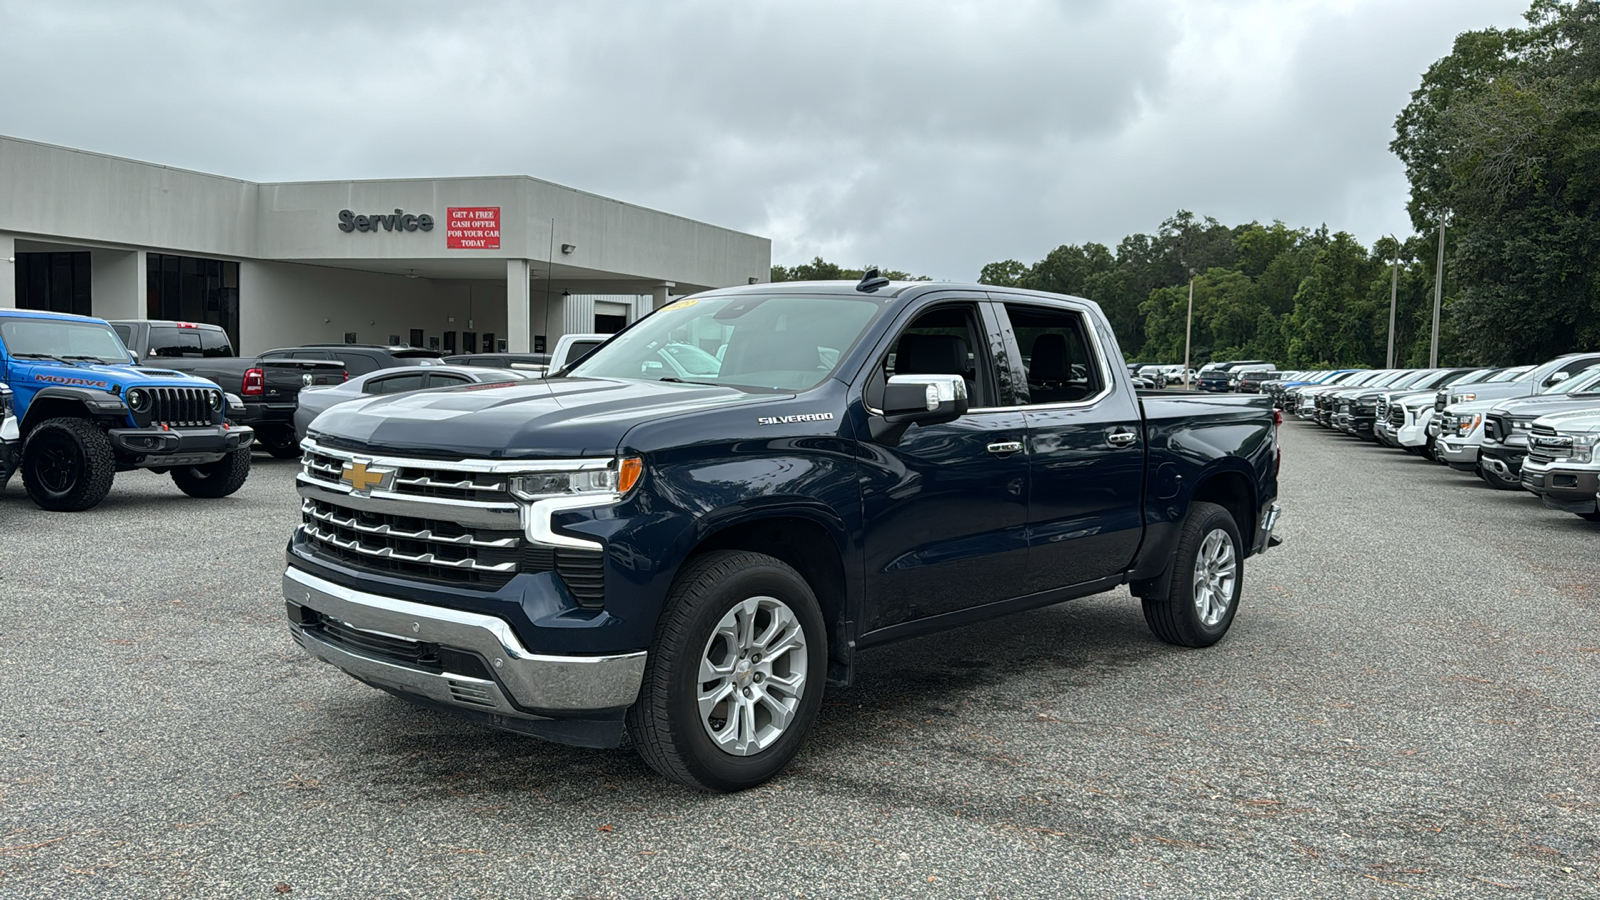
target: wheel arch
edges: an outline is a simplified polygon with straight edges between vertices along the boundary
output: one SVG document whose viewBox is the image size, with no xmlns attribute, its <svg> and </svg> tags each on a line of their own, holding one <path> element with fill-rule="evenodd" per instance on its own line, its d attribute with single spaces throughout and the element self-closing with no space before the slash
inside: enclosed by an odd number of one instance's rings
<svg viewBox="0 0 1600 900">
<path fill-rule="evenodd" d="M 849 633 L 856 587 L 848 574 L 846 562 L 847 542 L 842 524 L 824 511 L 804 506 L 766 508 L 750 514 L 718 519 L 704 529 L 678 568 L 679 572 L 699 555 L 720 550 L 741 550 L 760 553 L 779 559 L 796 570 L 815 593 L 828 630 L 829 682 L 847 684 L 849 680 L 853 637 Z"/>
<path fill-rule="evenodd" d="M 45 388 L 34 395 L 18 425 L 23 439 L 37 425 L 49 419 L 67 417 L 85 419 L 101 425 L 103 420 L 117 417 L 104 413 L 96 413 L 91 407 L 91 402 L 121 404 L 120 398 L 110 393 L 67 388 Z"/>
</svg>

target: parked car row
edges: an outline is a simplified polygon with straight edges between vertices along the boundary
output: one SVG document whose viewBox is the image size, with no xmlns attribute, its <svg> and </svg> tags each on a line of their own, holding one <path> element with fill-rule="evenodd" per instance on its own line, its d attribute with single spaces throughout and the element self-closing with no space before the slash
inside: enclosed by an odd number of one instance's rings
<svg viewBox="0 0 1600 900">
<path fill-rule="evenodd" d="M 1534 492 L 1550 508 L 1571 512 L 1591 521 L 1600 521 L 1600 462 L 1594 451 L 1600 436 L 1600 353 L 1574 353 L 1538 365 L 1505 368 L 1351 369 L 1288 373 L 1261 386 L 1278 407 L 1324 427 L 1430 458 L 1457 470 L 1474 473 L 1496 488 Z"/>
<path fill-rule="evenodd" d="M 144 469 L 170 475 L 180 489 L 194 497 L 219 498 L 236 492 L 249 476 L 251 450 L 261 449 L 280 459 L 301 456 L 300 442 L 312 418 L 335 404 L 365 396 L 512 382 L 545 375 L 583 358 L 610 335 L 578 334 L 562 336 L 551 354 L 482 354 L 452 357 L 448 366 L 436 352 L 401 345 L 311 344 L 276 349 L 253 357 L 239 357 L 224 329 L 210 324 L 157 320 L 107 320 L 59 313 L 7 309 L 0 316 L 0 488 L 19 470 L 28 495 L 41 509 L 78 512 L 96 506 L 108 495 L 117 472 Z M 663 348 L 655 365 L 665 373 L 686 371 L 673 348 Z"/>
<path fill-rule="evenodd" d="M 1257 393 L 1262 382 L 1279 377 L 1276 365 L 1263 360 L 1235 360 L 1206 363 L 1197 371 L 1180 365 L 1129 363 L 1129 371 L 1137 386 L 1160 389 L 1186 385 L 1195 389 L 1210 392 L 1230 392 Z"/>
</svg>

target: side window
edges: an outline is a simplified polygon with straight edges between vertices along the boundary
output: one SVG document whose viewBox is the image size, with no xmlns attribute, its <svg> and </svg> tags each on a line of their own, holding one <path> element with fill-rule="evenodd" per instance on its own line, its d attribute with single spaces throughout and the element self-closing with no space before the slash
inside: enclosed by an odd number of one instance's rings
<svg viewBox="0 0 1600 900">
<path fill-rule="evenodd" d="M 373 358 L 360 354 L 346 352 L 340 355 L 339 360 L 344 364 L 346 372 L 353 377 L 374 372 L 381 368 Z"/>
<path fill-rule="evenodd" d="M 970 408 L 997 406 L 991 367 L 985 355 L 976 306 L 964 303 L 939 306 L 921 313 L 900 332 L 869 378 L 866 388 L 866 401 L 870 406 L 881 409 L 883 391 L 889 377 L 899 374 L 959 374 L 966 380 Z"/>
<path fill-rule="evenodd" d="M 424 387 L 425 373 L 420 373 L 398 375 L 384 378 L 373 379 L 367 382 L 364 389 L 364 393 L 389 394 L 419 390 Z"/>
<path fill-rule="evenodd" d="M 1028 405 L 1034 405 L 1085 401 L 1099 396 L 1107 387 L 1088 325 L 1082 314 L 1076 311 L 1007 302 L 1005 309 L 1012 326 L 1027 375 Z"/>
<path fill-rule="evenodd" d="M 202 356 L 209 358 L 228 358 L 234 356 L 227 334 L 221 330 L 203 329 L 199 330 Z"/>
<path fill-rule="evenodd" d="M 132 343 L 132 326 L 118 324 L 113 326 L 119 338 L 125 346 L 131 347 Z"/>
<path fill-rule="evenodd" d="M 428 387 L 433 388 L 444 387 L 472 383 L 470 379 L 465 376 L 451 373 L 432 373 L 428 376 Z"/>
</svg>

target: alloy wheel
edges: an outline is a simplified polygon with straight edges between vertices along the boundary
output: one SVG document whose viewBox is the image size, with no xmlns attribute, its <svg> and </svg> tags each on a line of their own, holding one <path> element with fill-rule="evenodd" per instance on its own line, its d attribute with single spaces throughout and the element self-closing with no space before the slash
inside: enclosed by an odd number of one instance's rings
<svg viewBox="0 0 1600 900">
<path fill-rule="evenodd" d="M 781 600 L 760 595 L 737 603 L 721 617 L 705 645 L 699 666 L 697 703 L 702 726 L 718 747 L 733 756 L 749 756 L 760 752 L 778 740 L 793 720 L 805 691 L 808 663 L 804 630 L 792 609 Z"/>
<path fill-rule="evenodd" d="M 1195 563 L 1193 581 L 1193 596 L 1197 613 L 1202 623 L 1208 627 L 1216 626 L 1226 614 L 1232 602 L 1238 574 L 1238 564 L 1235 549 L 1226 531 L 1218 528 L 1210 531 L 1202 541 Z"/>
</svg>

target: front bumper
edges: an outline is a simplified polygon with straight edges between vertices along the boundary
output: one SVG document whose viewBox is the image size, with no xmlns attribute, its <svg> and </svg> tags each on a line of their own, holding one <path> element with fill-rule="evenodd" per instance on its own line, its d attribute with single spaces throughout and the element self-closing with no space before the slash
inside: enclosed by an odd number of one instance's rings
<svg viewBox="0 0 1600 900">
<path fill-rule="evenodd" d="M 364 682 L 427 706 L 446 709 L 494 726 L 577 745 L 611 747 L 620 744 L 623 714 L 639 695 L 646 658 L 645 651 L 595 656 L 566 656 L 530 653 L 504 620 L 491 616 L 411 602 L 351 589 L 291 567 L 282 579 L 291 635 L 308 653 Z"/>
<path fill-rule="evenodd" d="M 1464 471 L 1475 471 L 1478 463 L 1480 445 L 1469 438 L 1441 437 L 1436 441 L 1435 450 L 1441 460 L 1452 468 Z"/>
<path fill-rule="evenodd" d="M 7 416 L 0 424 L 0 487 L 2 487 L 20 464 L 21 454 L 20 432 L 17 421 L 14 416 Z"/>
<path fill-rule="evenodd" d="M 1486 443 L 1480 448 L 1479 462 L 1482 467 L 1492 471 L 1503 479 L 1514 481 L 1519 479 L 1521 469 L 1527 454 L 1525 447 L 1520 449 L 1500 443 L 1491 444 Z"/>
<path fill-rule="evenodd" d="M 166 467 L 204 464 L 216 461 L 233 451 L 249 447 L 254 437 L 253 429 L 246 426 L 220 425 L 171 429 L 155 427 L 143 428 L 109 429 L 107 433 L 114 448 L 120 453 L 133 458 L 133 465 L 140 467 Z"/>
<path fill-rule="evenodd" d="M 1591 513 L 1600 510 L 1596 495 L 1600 490 L 1600 471 L 1590 467 L 1558 463 L 1540 463 L 1525 461 L 1521 471 L 1521 481 L 1524 488 L 1540 496 L 1547 507 L 1575 513 Z"/>
</svg>

